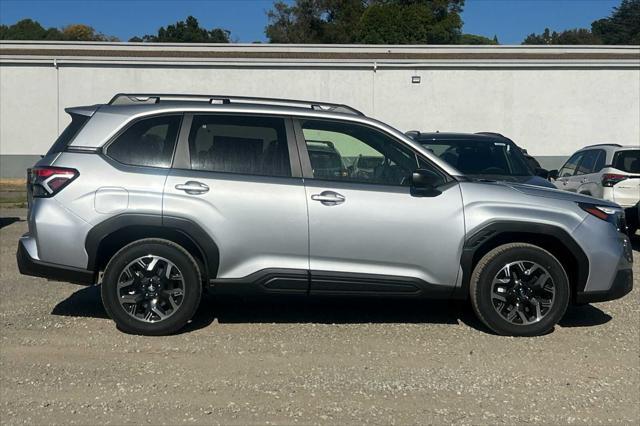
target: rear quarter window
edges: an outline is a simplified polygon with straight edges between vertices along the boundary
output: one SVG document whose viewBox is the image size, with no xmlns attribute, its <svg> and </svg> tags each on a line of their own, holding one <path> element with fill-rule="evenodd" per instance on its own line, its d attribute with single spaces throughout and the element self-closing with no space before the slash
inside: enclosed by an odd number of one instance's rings
<svg viewBox="0 0 640 426">
<path fill-rule="evenodd" d="M 138 121 L 131 125 L 108 146 L 106 152 L 107 156 L 121 163 L 129 165 L 167 168 L 171 166 L 182 115 L 171 115 L 143 119 Z"/>
<path fill-rule="evenodd" d="M 90 118 L 89 116 L 80 115 L 78 114 L 71 114 L 72 120 L 71 122 L 59 136 L 49 150 L 46 155 L 58 153 L 64 151 L 86 123 Z"/>
</svg>

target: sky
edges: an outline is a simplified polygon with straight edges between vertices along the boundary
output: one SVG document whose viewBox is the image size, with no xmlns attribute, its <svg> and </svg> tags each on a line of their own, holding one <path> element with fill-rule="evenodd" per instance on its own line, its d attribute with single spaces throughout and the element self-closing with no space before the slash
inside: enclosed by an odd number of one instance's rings
<svg viewBox="0 0 640 426">
<path fill-rule="evenodd" d="M 267 23 L 266 12 L 273 4 L 272 0 L 50 0 L 0 0 L 0 24 L 11 24 L 23 18 L 31 18 L 38 21 L 45 27 L 62 27 L 70 24 L 81 23 L 89 25 L 105 35 L 113 35 L 124 41 L 136 35 L 155 34 L 159 27 L 168 25 L 192 15 L 198 19 L 201 26 L 208 28 L 218 27 L 230 30 L 233 41 L 242 42 L 267 41 L 263 31 Z M 542 32 L 546 26 L 555 31 L 581 27 L 589 28 L 592 21 L 609 15 L 613 7 L 618 6 L 621 0 L 466 0 L 463 16 L 464 25 L 463 32 L 491 37 L 497 35 L 501 44 L 520 44 L 528 34 Z"/>
</svg>

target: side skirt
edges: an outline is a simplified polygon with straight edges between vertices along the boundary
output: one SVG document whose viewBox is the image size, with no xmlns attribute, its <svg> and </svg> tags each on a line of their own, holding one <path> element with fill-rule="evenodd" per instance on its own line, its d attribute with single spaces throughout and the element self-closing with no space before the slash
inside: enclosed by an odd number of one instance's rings
<svg viewBox="0 0 640 426">
<path fill-rule="evenodd" d="M 252 295 L 259 294 L 298 294 L 314 296 L 356 296 L 401 297 L 435 299 L 447 299 L 451 297 L 455 286 L 433 285 L 417 278 L 394 276 L 323 271 L 313 271 L 290 269 L 265 269 L 243 278 L 225 279 L 210 279 L 210 291 L 214 294 Z"/>
</svg>

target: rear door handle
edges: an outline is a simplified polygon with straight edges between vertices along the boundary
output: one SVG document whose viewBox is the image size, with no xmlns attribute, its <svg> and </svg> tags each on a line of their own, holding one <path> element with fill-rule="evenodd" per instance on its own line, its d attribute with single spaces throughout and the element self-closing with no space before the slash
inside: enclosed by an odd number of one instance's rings
<svg viewBox="0 0 640 426">
<path fill-rule="evenodd" d="M 312 200 L 321 202 L 324 205 L 330 206 L 339 204 L 343 203 L 347 199 L 342 195 L 332 191 L 324 191 L 319 194 L 313 194 L 311 197 Z"/>
<path fill-rule="evenodd" d="M 178 190 L 184 191 L 188 194 L 193 195 L 201 194 L 205 193 L 209 191 L 209 187 L 205 184 L 195 181 L 188 181 L 183 184 L 178 184 L 174 186 Z"/>
</svg>

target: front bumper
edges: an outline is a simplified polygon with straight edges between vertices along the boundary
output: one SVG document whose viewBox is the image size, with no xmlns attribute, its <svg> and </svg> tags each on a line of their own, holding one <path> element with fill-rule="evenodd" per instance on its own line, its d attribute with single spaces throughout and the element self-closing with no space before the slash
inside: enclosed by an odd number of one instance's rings
<svg viewBox="0 0 640 426">
<path fill-rule="evenodd" d="M 632 269 L 624 269 L 618 271 L 610 288 L 606 291 L 588 292 L 578 292 L 576 296 L 576 302 L 579 304 L 583 304 L 609 301 L 621 298 L 632 291 L 633 285 L 633 274 Z"/>
<path fill-rule="evenodd" d="M 51 280 L 62 281 L 78 284 L 87 285 L 91 285 L 95 283 L 95 276 L 94 272 L 88 270 L 49 263 L 41 261 L 32 257 L 25 245 L 25 241 L 30 238 L 24 235 L 19 241 L 18 247 L 16 255 L 18 267 L 21 274 L 26 275 L 46 278 Z"/>
<path fill-rule="evenodd" d="M 633 254 L 630 239 L 625 235 L 620 233 L 618 237 L 622 245 L 622 249 L 616 270 L 610 285 L 607 289 L 602 289 L 586 291 L 578 291 L 575 297 L 575 303 L 582 304 L 609 301 L 621 298 L 632 291 L 633 287 L 633 272 L 632 268 L 633 260 Z"/>
</svg>

